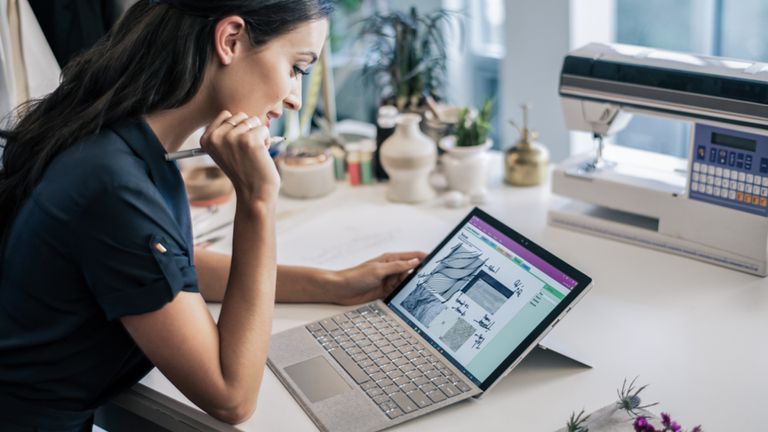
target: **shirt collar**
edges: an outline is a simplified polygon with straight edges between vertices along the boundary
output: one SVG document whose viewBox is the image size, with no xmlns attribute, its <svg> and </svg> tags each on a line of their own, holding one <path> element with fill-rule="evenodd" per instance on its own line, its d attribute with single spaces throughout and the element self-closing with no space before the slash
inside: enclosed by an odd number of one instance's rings
<svg viewBox="0 0 768 432">
<path fill-rule="evenodd" d="M 150 176 L 159 189 L 163 189 L 162 181 L 167 178 L 169 169 L 178 170 L 175 164 L 165 160 L 166 151 L 155 134 L 144 119 L 135 119 L 113 126 L 111 129 L 124 140 L 129 147 L 146 163 L 149 169 Z"/>
</svg>

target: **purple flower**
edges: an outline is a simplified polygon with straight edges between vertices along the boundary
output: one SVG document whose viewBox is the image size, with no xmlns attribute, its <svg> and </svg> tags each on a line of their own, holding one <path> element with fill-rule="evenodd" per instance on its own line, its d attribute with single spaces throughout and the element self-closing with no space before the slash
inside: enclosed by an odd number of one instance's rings
<svg viewBox="0 0 768 432">
<path fill-rule="evenodd" d="M 633 424 L 634 428 L 636 432 L 658 432 L 647 420 L 645 417 L 641 416 L 636 418 Z"/>
<path fill-rule="evenodd" d="M 669 426 L 672 432 L 678 432 L 681 430 L 681 426 L 677 423 L 678 422 L 672 421 Z"/>
<path fill-rule="evenodd" d="M 662 425 L 666 427 L 670 427 L 671 419 L 670 415 L 667 413 L 662 412 L 661 415 L 661 417 L 662 421 L 661 420 Z"/>
<path fill-rule="evenodd" d="M 700 425 L 699 425 L 695 427 L 690 431 L 693 432 L 702 432 L 702 429 Z"/>
</svg>

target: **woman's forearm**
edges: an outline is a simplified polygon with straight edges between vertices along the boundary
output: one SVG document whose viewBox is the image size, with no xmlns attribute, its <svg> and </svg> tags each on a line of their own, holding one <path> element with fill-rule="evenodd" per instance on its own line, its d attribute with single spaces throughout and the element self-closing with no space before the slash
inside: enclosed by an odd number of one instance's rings
<svg viewBox="0 0 768 432">
<path fill-rule="evenodd" d="M 340 283 L 337 272 L 298 266 L 279 266 L 277 267 L 276 302 L 328 302 L 333 300 L 331 294 L 336 291 L 332 287 Z M 198 276 L 198 281 L 201 294 L 206 301 L 222 302 L 225 293 L 230 270 L 231 256 L 202 249 L 195 249 L 195 260 Z"/>
<path fill-rule="evenodd" d="M 235 217 L 233 250 L 229 275 L 218 323 L 220 342 L 221 367 L 224 380 L 246 400 L 252 398 L 250 406 L 254 406 L 262 378 L 268 350 L 275 296 L 276 270 L 274 204 L 239 203 Z"/>
</svg>

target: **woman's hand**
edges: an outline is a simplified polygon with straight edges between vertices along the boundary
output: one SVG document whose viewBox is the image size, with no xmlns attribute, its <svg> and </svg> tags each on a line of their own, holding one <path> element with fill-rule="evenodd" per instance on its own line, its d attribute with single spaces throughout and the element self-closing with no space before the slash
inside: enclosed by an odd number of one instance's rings
<svg viewBox="0 0 768 432">
<path fill-rule="evenodd" d="M 269 154 L 269 131 L 262 123 L 258 117 L 250 117 L 244 113 L 233 114 L 224 110 L 208 127 L 200 141 L 201 146 L 214 160 L 232 182 L 239 199 L 249 203 L 260 202 L 272 202 L 276 200 L 280 185 L 280 178 L 275 165 Z"/>
<path fill-rule="evenodd" d="M 415 251 L 413 252 L 387 253 L 351 268 L 336 272 L 339 279 L 339 285 L 334 287 L 333 302 L 344 305 L 353 305 L 387 297 L 408 275 L 422 261 L 426 254 L 422 252 Z"/>
</svg>

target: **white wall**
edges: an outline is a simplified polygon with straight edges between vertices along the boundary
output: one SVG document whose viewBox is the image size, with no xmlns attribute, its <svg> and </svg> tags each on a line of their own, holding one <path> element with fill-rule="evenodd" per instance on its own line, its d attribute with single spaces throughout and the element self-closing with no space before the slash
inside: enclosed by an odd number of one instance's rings
<svg viewBox="0 0 768 432">
<path fill-rule="evenodd" d="M 522 115 L 519 106 L 526 101 L 533 106 L 529 118 L 531 127 L 540 132 L 540 141 L 550 150 L 552 159 L 557 162 L 570 154 L 569 134 L 562 117 L 558 96 L 559 74 L 563 59 L 569 49 L 569 0 L 517 0 L 506 4 L 506 55 L 502 62 L 500 74 L 502 99 L 501 112 L 506 143 L 504 147 L 511 145 L 517 139 L 518 133 L 506 120 L 512 118 L 520 124 Z"/>
<path fill-rule="evenodd" d="M 517 0 L 506 4 L 506 56 L 502 62 L 501 81 L 503 101 L 502 114 L 504 119 L 514 118 L 517 122 L 521 120 L 520 103 L 527 102 L 533 104 L 530 118 L 531 126 L 541 134 L 540 141 L 550 149 L 552 161 L 561 161 L 572 153 L 589 150 L 592 145 L 590 135 L 581 133 L 569 133 L 562 116 L 558 93 L 559 75 L 563 60 L 568 51 L 591 42 L 612 42 L 615 37 L 615 0 Z M 505 135 L 509 144 L 516 139 L 517 131 L 505 122 Z"/>
</svg>

